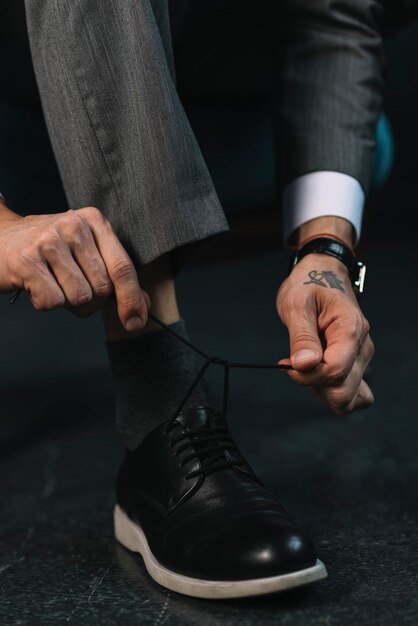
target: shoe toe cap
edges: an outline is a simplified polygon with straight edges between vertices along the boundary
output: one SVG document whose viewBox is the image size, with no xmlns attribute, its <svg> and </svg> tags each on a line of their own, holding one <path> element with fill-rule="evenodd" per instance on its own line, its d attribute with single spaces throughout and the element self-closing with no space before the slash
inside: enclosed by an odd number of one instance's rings
<svg viewBox="0 0 418 626">
<path fill-rule="evenodd" d="M 249 544 L 248 548 L 241 551 L 242 557 L 241 562 L 248 575 L 271 576 L 299 571 L 315 565 L 317 559 L 315 547 L 310 538 L 302 531 L 293 527 L 287 527 L 275 532 L 269 532 L 266 536 L 253 539 L 253 545 Z"/>
<path fill-rule="evenodd" d="M 189 575 L 194 575 L 200 578 L 223 580 L 239 580 L 277 576 L 289 573 L 300 571 L 315 565 L 317 558 L 315 546 L 309 537 L 302 531 L 292 526 L 279 528 L 273 525 L 260 528 L 255 525 L 249 524 L 240 526 L 232 531 L 220 533 L 215 536 L 203 538 L 183 554 L 187 561 L 187 567 Z"/>
</svg>

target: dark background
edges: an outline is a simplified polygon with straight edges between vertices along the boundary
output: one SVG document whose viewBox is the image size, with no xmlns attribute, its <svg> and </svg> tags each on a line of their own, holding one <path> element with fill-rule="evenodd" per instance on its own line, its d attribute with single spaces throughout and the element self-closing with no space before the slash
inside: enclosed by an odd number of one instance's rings
<svg viewBox="0 0 418 626">
<path fill-rule="evenodd" d="M 418 623 L 416 529 L 418 508 L 416 376 L 418 285 L 416 226 L 418 171 L 416 154 L 418 135 L 418 27 L 415 22 L 387 42 L 389 73 L 384 106 L 395 136 L 395 166 L 384 188 L 375 192 L 369 204 L 362 252 L 369 265 L 363 305 L 377 349 L 370 377 L 377 401 L 371 409 L 343 419 L 334 416 L 307 393 L 275 373 L 235 372 L 232 379 L 230 425 L 240 445 L 257 472 L 313 537 L 330 574 L 327 580 L 306 591 L 241 602 L 207 602 L 184 598 L 158 587 L 145 574 L 140 561 L 113 543 L 111 524 L 114 476 L 123 452 L 112 423 L 113 396 L 100 316 L 81 321 L 63 310 L 35 313 L 24 293 L 11 308 L 6 295 L 0 298 L 1 331 L 0 336 L 0 489 L 2 506 L 0 512 L 0 624 L 238 624 L 414 624 Z M 237 222 L 236 248 L 242 255 L 226 258 L 221 246 L 216 261 L 193 266 L 178 281 L 179 300 L 193 339 L 209 352 L 236 359 L 273 362 L 288 352 L 287 336 L 274 311 L 274 293 L 285 273 L 287 253 L 280 249 L 279 214 L 265 211 L 248 237 L 248 227 Z M 53 204 L 60 191 L 52 180 L 49 187 L 42 160 L 34 159 L 30 118 L 39 114 L 25 105 L 1 101 L 1 148 L 8 154 L 0 185 L 15 207 L 27 212 L 31 205 Z M 38 187 L 43 196 L 28 198 L 23 179 Z M 214 390 L 220 390 L 215 370 L 210 376 Z M 230 214 L 238 219 L 236 196 Z M 262 214 L 254 203 L 254 216 Z"/>
<path fill-rule="evenodd" d="M 393 170 L 385 186 L 372 196 L 366 221 L 365 238 L 370 241 L 391 243 L 395 241 L 414 240 L 413 224 L 415 219 L 417 206 L 418 162 L 417 156 L 418 134 L 417 114 L 418 110 L 418 29 L 416 20 L 396 35 L 387 40 L 386 46 L 388 65 L 387 85 L 385 95 L 384 108 L 392 127 L 395 138 L 395 157 Z"/>
</svg>

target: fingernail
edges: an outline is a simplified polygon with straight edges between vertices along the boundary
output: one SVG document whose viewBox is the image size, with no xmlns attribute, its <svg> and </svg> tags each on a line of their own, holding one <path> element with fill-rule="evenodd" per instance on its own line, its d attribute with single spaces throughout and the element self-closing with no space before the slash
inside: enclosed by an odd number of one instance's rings
<svg viewBox="0 0 418 626">
<path fill-rule="evenodd" d="M 129 318 L 125 326 L 128 331 L 137 331 L 142 329 L 143 327 L 143 323 L 142 319 L 138 316 L 134 316 L 130 318 Z"/>
<path fill-rule="evenodd" d="M 302 349 L 295 353 L 293 357 L 293 363 L 296 364 L 300 364 L 300 363 L 312 360 L 316 360 L 318 358 L 318 354 L 314 351 L 310 349 Z"/>
</svg>

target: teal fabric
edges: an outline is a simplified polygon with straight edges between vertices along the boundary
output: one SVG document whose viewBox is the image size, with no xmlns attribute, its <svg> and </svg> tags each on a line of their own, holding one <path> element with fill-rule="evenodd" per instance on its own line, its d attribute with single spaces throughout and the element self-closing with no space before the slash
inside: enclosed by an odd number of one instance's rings
<svg viewBox="0 0 418 626">
<path fill-rule="evenodd" d="M 377 148 L 374 156 L 372 180 L 372 188 L 381 188 L 388 178 L 393 166 L 395 151 L 395 143 L 393 133 L 388 118 L 383 112 L 378 122 L 376 133 Z"/>
</svg>

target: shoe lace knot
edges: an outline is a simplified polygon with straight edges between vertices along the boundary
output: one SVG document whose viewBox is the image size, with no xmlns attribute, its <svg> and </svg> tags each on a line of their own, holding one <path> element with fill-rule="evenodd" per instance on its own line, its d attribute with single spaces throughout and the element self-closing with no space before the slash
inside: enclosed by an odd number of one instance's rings
<svg viewBox="0 0 418 626">
<path fill-rule="evenodd" d="M 200 468 L 188 473 L 185 478 L 188 479 L 198 475 L 204 475 L 232 467 L 246 464 L 239 454 L 238 450 L 227 427 L 221 426 L 207 426 L 185 432 L 172 439 L 170 443 L 172 447 L 177 446 L 174 452 L 174 456 L 179 457 L 179 462 L 182 467 L 191 461 L 197 459 L 200 463 Z M 226 453 L 227 450 L 235 452 L 237 457 L 228 459 Z M 193 451 L 186 454 L 184 453 L 192 447 Z"/>
</svg>

